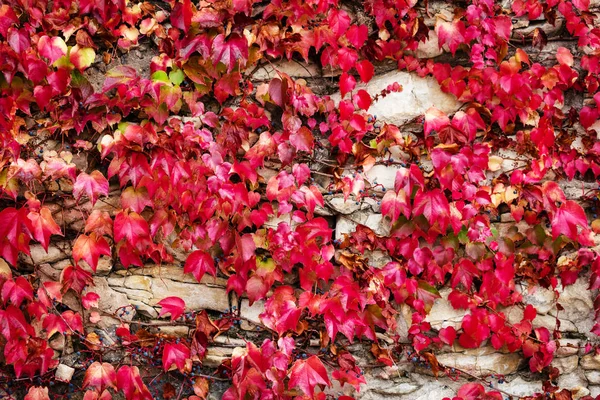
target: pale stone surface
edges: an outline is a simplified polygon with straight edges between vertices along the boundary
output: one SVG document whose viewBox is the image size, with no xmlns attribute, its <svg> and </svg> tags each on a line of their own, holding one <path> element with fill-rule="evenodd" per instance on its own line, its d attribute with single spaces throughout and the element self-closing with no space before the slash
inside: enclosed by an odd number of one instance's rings
<svg viewBox="0 0 600 400">
<path fill-rule="evenodd" d="M 93 288 L 90 290 L 100 295 L 98 306 L 99 309 L 110 314 L 115 313 L 117 309 L 130 303 L 127 295 L 118 292 L 111 288 L 108 283 L 106 278 L 102 277 L 93 277 Z M 133 318 L 132 313 L 129 318 Z"/>
<path fill-rule="evenodd" d="M 363 385 L 360 393 L 355 396 L 360 400 L 387 400 L 391 399 L 398 400 L 426 400 L 441 399 L 445 397 L 454 397 L 461 384 L 460 382 L 454 382 L 448 379 L 444 378 L 437 379 L 433 377 L 416 374 L 412 373 L 408 378 L 401 378 L 392 375 L 383 377 L 371 375 L 366 377 L 367 385 Z"/>
<path fill-rule="evenodd" d="M 571 356 L 579 353 L 580 340 L 576 339 L 568 339 L 564 338 L 559 340 L 559 346 L 555 354 L 556 357 L 562 357 Z"/>
<path fill-rule="evenodd" d="M 560 388 L 568 389 L 574 392 L 573 399 L 579 399 L 589 394 L 589 390 L 587 388 L 587 381 L 582 371 L 577 371 L 569 374 L 561 375 L 559 377 L 557 383 Z"/>
<path fill-rule="evenodd" d="M 393 189 L 396 175 L 397 171 L 399 167 L 395 165 L 388 166 L 382 165 L 375 165 L 365 173 L 366 179 L 374 185 L 382 185 L 386 189 Z"/>
<path fill-rule="evenodd" d="M 594 316 L 592 292 L 588 290 L 589 282 L 589 278 L 585 276 L 577 279 L 575 283 L 564 288 L 558 287 L 560 295 L 558 302 L 565 308 L 557 314 L 556 310 L 551 310 L 550 315 L 558 316 L 561 321 L 561 330 L 564 330 L 562 325 L 565 321 L 569 321 L 575 325 L 577 332 L 584 333 L 589 336 L 594 336 L 590 332 L 594 324 L 593 319 Z"/>
<path fill-rule="evenodd" d="M 576 370 L 578 365 L 579 359 L 577 355 L 572 356 L 560 358 L 556 358 L 552 361 L 551 365 L 559 370 L 561 374 L 567 374 L 572 372 Z"/>
<path fill-rule="evenodd" d="M 434 106 L 444 112 L 452 113 L 458 110 L 461 105 L 453 95 L 443 93 L 435 79 L 430 77 L 422 78 L 412 73 L 394 71 L 374 78 L 366 84 L 357 84 L 357 89 L 366 89 L 372 96 L 380 93 L 390 85 L 397 83 L 401 85 L 403 89 L 400 93 L 391 93 L 374 103 L 367 112 L 376 116 L 379 121 L 400 125 L 424 114 L 430 107 Z M 337 103 L 340 99 L 340 95 L 335 93 L 332 97 Z"/>
<path fill-rule="evenodd" d="M 55 378 L 59 381 L 66 382 L 66 383 L 70 382 L 72 378 L 75 371 L 75 369 L 71 367 L 64 364 L 59 364 L 56 370 L 55 374 Z"/>
<path fill-rule="evenodd" d="M 596 355 L 592 353 L 593 354 L 588 354 L 582 357 L 580 363 L 581 367 L 586 370 L 600 370 L 600 355 Z"/>
<path fill-rule="evenodd" d="M 532 395 L 536 393 L 542 392 L 542 383 L 540 380 L 534 381 L 527 381 L 519 376 L 511 380 L 497 385 L 498 388 L 515 397 L 523 397 Z"/>
<path fill-rule="evenodd" d="M 19 257 L 23 257 L 28 262 L 30 262 L 32 258 L 35 264 L 52 263 L 69 258 L 71 254 L 71 245 L 67 242 L 54 242 L 49 247 L 47 253 L 41 245 L 37 244 L 31 244 L 30 246 L 31 258 L 23 254 Z M 80 218 L 81 214 L 79 214 Z"/>
<path fill-rule="evenodd" d="M 338 216 L 336 225 L 335 236 L 336 239 L 342 240 L 345 234 L 351 233 L 355 231 L 358 224 L 365 225 L 374 231 L 376 235 L 384 236 L 388 236 L 390 232 L 391 224 L 389 220 L 385 220 L 382 214 L 376 214 L 360 211 L 349 215 L 350 216 Z"/>
<path fill-rule="evenodd" d="M 589 383 L 597 385 L 600 384 L 600 371 L 598 370 L 586 370 L 585 372 L 585 376 Z"/>
<path fill-rule="evenodd" d="M 523 358 L 518 354 L 511 353 L 507 354 L 498 353 L 486 354 L 480 356 L 457 353 L 445 353 L 437 356 L 438 361 L 445 366 L 457 368 L 468 372 L 477 376 L 482 376 L 492 374 L 508 375 L 514 373 L 518 368 Z"/>
<path fill-rule="evenodd" d="M 190 328 L 186 326 L 162 326 L 158 328 L 161 333 L 165 333 L 165 334 L 174 336 L 185 337 L 189 334 Z"/>
<path fill-rule="evenodd" d="M 522 294 L 524 303 L 526 304 L 530 304 L 536 308 L 538 314 L 546 314 L 555 307 L 555 296 L 552 290 L 539 287 L 530 287 L 524 283 L 520 285 L 516 285 L 516 289 Z"/>
<path fill-rule="evenodd" d="M 320 72 L 317 65 L 291 60 L 293 61 L 282 61 L 272 64 L 266 64 L 262 66 L 256 71 L 252 77 L 253 80 L 270 80 L 276 77 L 279 77 L 278 71 L 286 74 L 294 78 L 303 78 L 320 77 Z"/>
<path fill-rule="evenodd" d="M 451 326 L 456 329 L 460 328 L 462 320 L 467 311 L 465 310 L 458 310 L 454 309 L 448 300 L 448 297 L 451 291 L 448 287 L 440 290 L 440 295 L 443 296 L 439 299 L 436 299 L 430 312 L 427 316 L 426 321 L 430 323 L 433 328 L 438 330 L 445 327 Z"/>
</svg>

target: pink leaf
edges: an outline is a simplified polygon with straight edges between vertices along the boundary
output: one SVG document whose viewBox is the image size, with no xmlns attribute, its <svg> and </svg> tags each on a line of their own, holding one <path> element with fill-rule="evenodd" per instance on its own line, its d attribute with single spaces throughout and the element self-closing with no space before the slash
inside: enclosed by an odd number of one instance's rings
<svg viewBox="0 0 600 400">
<path fill-rule="evenodd" d="M 183 314 L 185 310 L 185 302 L 181 298 L 173 296 L 165 298 L 158 303 L 162 308 L 160 311 L 159 316 L 162 316 L 167 313 L 171 313 L 171 320 L 175 320 Z"/>
</svg>

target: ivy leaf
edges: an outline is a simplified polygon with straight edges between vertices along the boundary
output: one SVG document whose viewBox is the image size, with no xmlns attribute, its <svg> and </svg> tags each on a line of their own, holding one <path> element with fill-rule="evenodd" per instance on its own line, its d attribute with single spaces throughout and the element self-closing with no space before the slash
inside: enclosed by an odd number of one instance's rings
<svg viewBox="0 0 600 400">
<path fill-rule="evenodd" d="M 143 400 L 151 400 L 152 396 L 146 385 L 143 383 L 138 366 L 134 366 L 122 365 L 117 372 L 117 389 L 123 391 L 126 399 Z"/>
<path fill-rule="evenodd" d="M 32 233 L 34 238 L 39 242 L 46 251 L 48 251 L 49 242 L 52 234 L 58 235 L 62 235 L 62 232 L 60 228 L 53 219 L 51 212 L 47 207 L 41 207 L 40 211 L 29 211 L 28 218 L 31 222 Z"/>
<path fill-rule="evenodd" d="M 460 45 L 466 42 L 465 38 L 466 30 L 464 22 L 460 20 L 451 22 L 447 22 L 440 18 L 437 18 L 435 26 L 435 31 L 438 37 L 440 49 L 443 45 L 447 45 L 453 56 Z"/>
<path fill-rule="evenodd" d="M 208 253 L 200 250 L 196 250 L 189 255 L 186 261 L 184 268 L 184 273 L 192 273 L 199 283 L 206 272 L 214 276 L 216 275 L 216 270 L 212 256 Z"/>
<path fill-rule="evenodd" d="M 185 310 L 185 302 L 181 298 L 173 296 L 164 298 L 157 303 L 162 307 L 158 316 L 162 316 L 167 313 L 171 313 L 171 320 L 175 320 L 179 318 L 183 314 Z"/>
<path fill-rule="evenodd" d="M 136 245 L 141 240 L 147 239 L 150 233 L 148 223 L 138 214 L 134 212 L 125 210 L 126 211 L 121 211 L 116 215 L 114 223 L 114 234 L 115 242 L 119 242 L 124 238 L 128 243 Z"/>
<path fill-rule="evenodd" d="M 116 384 L 116 374 L 113 366 L 108 363 L 101 363 L 97 361 L 88 367 L 83 382 L 83 389 L 91 386 L 97 388 L 100 392 L 107 388 L 117 389 Z"/>
<path fill-rule="evenodd" d="M 219 34 L 213 39 L 212 48 L 212 57 L 215 63 L 222 62 L 227 68 L 227 72 L 231 72 L 235 67 L 238 62 L 245 64 L 248 58 L 248 44 L 245 37 L 235 34 L 232 34 L 226 39 L 224 34 Z"/>
<path fill-rule="evenodd" d="M 50 400 L 47 387 L 41 387 L 34 386 L 30 387 L 27 394 L 24 398 L 24 400 Z"/>
<path fill-rule="evenodd" d="M 182 343 L 168 343 L 164 346 L 163 353 L 163 369 L 166 373 L 174 364 L 180 371 L 183 371 L 186 364 L 186 360 L 190 358 L 190 350 L 187 346 Z"/>
<path fill-rule="evenodd" d="M 73 246 L 72 254 L 76 263 L 83 259 L 91 267 L 94 272 L 96 272 L 99 256 L 102 255 L 110 256 L 111 254 L 110 247 L 107 241 L 102 236 L 98 236 L 94 231 L 89 236 L 84 234 L 78 236 Z"/>
<path fill-rule="evenodd" d="M 29 300 L 33 300 L 33 288 L 29 281 L 22 276 L 20 276 L 13 280 L 6 281 L 2 287 L 2 298 L 5 304 L 10 300 L 11 303 L 18 308 L 25 299 Z"/>
<path fill-rule="evenodd" d="M 568 200 L 555 211 L 552 220 L 552 231 L 553 239 L 555 239 L 561 234 L 563 234 L 572 240 L 577 241 L 578 233 L 578 227 L 587 228 L 587 219 L 584 211 L 582 207 L 574 201 Z"/>
<path fill-rule="evenodd" d="M 366 83 L 370 81 L 372 78 L 374 74 L 374 67 L 371 62 L 370 63 L 368 60 L 364 60 L 359 62 L 355 65 L 355 67 L 362 81 Z"/>
<path fill-rule="evenodd" d="M 420 190 L 415 197 L 413 211 L 414 215 L 424 215 L 432 226 L 437 222 L 442 232 L 445 232 L 449 219 L 450 209 L 448 201 L 440 189 L 432 189 L 434 190 L 426 191 Z"/>
<path fill-rule="evenodd" d="M 344 72 L 341 76 L 339 81 L 339 85 L 342 98 L 349 92 L 353 90 L 356 86 L 356 81 L 354 77 L 346 72 Z"/>
<path fill-rule="evenodd" d="M 381 204 L 381 213 L 391 218 L 392 221 L 395 221 L 399 218 L 400 214 L 404 214 L 408 218 L 410 218 L 411 212 L 411 208 L 406 195 L 404 189 L 400 189 L 396 194 L 393 190 L 388 190 L 382 199 Z"/>
<path fill-rule="evenodd" d="M 77 45 L 71 49 L 69 57 L 70 61 L 79 71 L 83 71 L 92 65 L 94 61 L 95 57 L 95 53 L 93 49 L 85 47 L 80 47 Z"/>
<path fill-rule="evenodd" d="M 73 187 L 73 194 L 78 201 L 84 194 L 88 196 L 93 206 L 100 195 L 108 196 L 109 189 L 109 185 L 108 181 L 101 172 L 96 170 L 89 174 L 82 172 L 78 175 Z"/>
<path fill-rule="evenodd" d="M 302 151 L 311 152 L 314 146 L 314 138 L 312 133 L 307 127 L 303 126 L 296 131 L 290 134 L 290 142 L 298 151 Z"/>
<path fill-rule="evenodd" d="M 140 186 L 136 188 L 130 186 L 121 192 L 121 204 L 123 208 L 129 208 L 137 213 L 141 213 L 146 206 L 152 206 L 152 202 L 148 194 L 148 190 L 144 187 Z"/>
<path fill-rule="evenodd" d="M 0 5 L 0 34 L 6 38 L 7 37 L 9 28 L 14 24 L 18 23 L 19 19 L 13 10 L 12 7 L 7 4 Z"/>
<path fill-rule="evenodd" d="M 454 327 L 451 326 L 440 329 L 439 333 L 439 337 L 442 342 L 450 346 L 454 343 L 454 341 L 456 338 L 456 331 Z"/>
<path fill-rule="evenodd" d="M 289 383 L 289 388 L 299 387 L 305 394 L 307 394 L 312 397 L 316 386 L 326 385 L 329 386 L 331 384 L 324 366 L 318 357 L 313 355 L 306 360 L 298 360 L 292 365 Z"/>
<path fill-rule="evenodd" d="M 38 45 L 38 50 L 41 55 L 46 58 L 49 59 L 50 63 L 53 63 L 60 58 L 66 54 L 67 54 L 68 48 L 66 44 L 63 39 L 57 36 L 51 37 L 45 35 L 39 38 Z"/>
</svg>

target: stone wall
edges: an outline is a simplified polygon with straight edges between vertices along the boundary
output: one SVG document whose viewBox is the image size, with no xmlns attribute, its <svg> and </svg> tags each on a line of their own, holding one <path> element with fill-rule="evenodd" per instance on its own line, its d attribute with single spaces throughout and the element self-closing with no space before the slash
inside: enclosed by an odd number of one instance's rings
<svg viewBox="0 0 600 400">
<path fill-rule="evenodd" d="M 227 297 L 224 279 L 207 276 L 198 284 L 191 275 L 183 273 L 184 254 L 175 253 L 176 263 L 167 265 L 147 265 L 143 268 L 122 269 L 111 257 L 101 257 L 92 290 L 100 295 L 99 308 L 90 310 L 101 314 L 96 323 L 88 323 L 86 329 L 110 340 L 115 340 L 114 330 L 123 321 L 157 321 L 159 308 L 156 303 L 167 296 L 179 296 L 185 301 L 189 311 L 206 310 L 217 313 L 227 312 L 236 302 Z M 587 289 L 588 281 L 584 275 L 573 285 L 559 291 L 559 301 L 564 310 L 558 313 L 554 292 L 541 288 L 521 286 L 521 290 L 527 302 L 534 305 L 539 313 L 533 324 L 553 330 L 558 318 L 562 335 L 561 346 L 553 363 L 562 373 L 558 383 L 562 388 L 577 389 L 576 398 L 589 394 L 600 395 L 600 356 L 583 355 L 583 347 L 593 338 L 589 332 L 593 322 L 593 293 Z M 406 357 L 392 367 L 377 366 L 370 354 L 368 344 L 354 344 L 354 353 L 365 372 L 367 383 L 362 389 L 359 397 L 364 400 L 386 399 L 411 400 L 440 399 L 446 396 L 452 397 L 465 381 L 433 376 L 430 370 Z M 433 78 L 423 78 L 412 73 L 391 71 L 395 66 L 379 66 L 380 74 L 363 87 L 374 95 L 395 81 L 403 86 L 401 93 L 394 93 L 375 103 L 370 110 L 380 120 L 397 124 L 408 123 L 432 106 L 450 114 L 462 107 L 455 98 L 442 92 Z M 457 346 L 444 348 L 436 357 L 441 364 L 464 371 L 466 376 L 485 377 L 508 395 L 523 396 L 542 391 L 541 377 L 531 373 L 521 355 L 495 351 L 490 345 L 475 349 L 464 349 Z M 377 201 L 367 198 L 358 203 L 353 200 L 344 201 L 342 196 L 325 195 L 326 207 L 317 211 L 335 224 L 335 239 L 341 239 L 359 224 L 366 225 L 379 235 L 388 235 L 391 224 L 381 213 Z M 250 306 L 247 299 L 241 299 L 240 314 L 243 323 L 228 336 L 221 336 L 209 350 L 204 366 L 215 367 L 232 354 L 235 347 L 245 345 L 243 338 L 252 338 L 261 328 L 259 316 L 264 306 L 260 301 Z M 68 242 L 55 241 L 46 253 L 40 246 L 32 246 L 31 258 L 24 256 L 22 262 L 39 266 L 43 279 L 58 280 L 62 270 L 71 263 Z M 294 78 L 302 78 L 314 83 L 315 91 L 327 91 L 330 86 L 322 85 L 325 77 L 336 76 L 336 71 L 322 71 L 317 66 L 293 62 L 282 62 L 274 65 Z M 427 319 L 435 329 L 450 326 L 459 327 L 463 313 L 453 309 L 447 299 L 448 291 L 442 290 L 442 298 L 437 300 Z M 89 211 L 92 207 L 90 203 L 76 205 L 66 202 L 51 205 L 55 220 L 61 226 L 77 232 L 82 226 L 80 207 Z M 367 178 L 389 188 L 393 187 L 396 170 L 394 166 L 376 165 L 366 173 Z M 583 191 L 596 188 L 598 184 L 579 181 L 559 182 L 569 199 L 578 200 Z M 429 41 L 422 44 L 418 51 L 420 57 L 449 57 L 438 48 L 436 37 L 433 33 Z M 71 367 L 68 343 L 55 343 L 54 348 L 62 353 L 62 364 L 57 373 L 68 374 Z M 119 201 L 119 191 L 115 187 L 109 197 L 97 202 L 93 208 L 111 212 Z M 190 331 L 187 325 L 157 324 L 155 329 L 166 334 L 186 336 Z M 406 340 L 412 312 L 407 307 L 400 310 L 399 332 Z M 558 46 L 571 44 L 555 40 L 536 55 L 541 62 L 552 56 Z M 533 28 L 527 19 L 514 19 L 515 35 L 529 35 Z M 495 227 L 501 237 L 514 225 L 509 214 L 503 214 Z M 445 2 L 430 2 L 430 14 L 452 14 L 451 6 Z M 539 20 L 534 26 L 543 28 L 549 38 L 556 37 L 561 20 L 556 27 Z M 257 71 L 254 78 L 258 80 L 270 80 L 275 73 L 271 65 Z M 381 253 L 366 254 L 371 265 L 382 266 L 389 260 Z M 511 321 L 520 321 L 522 310 L 515 308 L 504 311 Z M 511 162 L 505 160 L 500 167 L 506 170 L 512 168 Z M 524 223 L 516 225 L 522 234 L 529 227 Z M 258 172 L 268 179 L 272 171 L 266 169 Z M 585 99 L 571 98 L 571 104 L 582 104 Z M 77 310 L 77 302 L 66 299 L 67 304 Z M 89 322 L 91 311 L 80 310 Z M 501 157 L 519 157 L 515 154 L 497 154 Z M 52 151 L 53 142 L 49 141 L 45 146 Z M 431 26 L 435 22 L 431 18 L 425 21 Z M 339 94 L 333 93 L 333 99 L 340 99 Z M 219 398 L 219 391 L 214 391 L 214 398 Z M 325 193 L 327 182 L 321 182 Z M 453 62 L 461 62 L 459 54 Z M 276 226 L 277 221 L 270 221 L 271 226 Z M 383 343 L 390 339 L 382 336 Z"/>
</svg>

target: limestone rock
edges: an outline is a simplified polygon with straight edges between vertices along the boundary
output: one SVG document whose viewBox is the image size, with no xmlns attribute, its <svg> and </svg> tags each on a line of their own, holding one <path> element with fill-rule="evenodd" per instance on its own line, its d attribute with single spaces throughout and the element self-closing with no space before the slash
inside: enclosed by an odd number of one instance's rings
<svg viewBox="0 0 600 400">
<path fill-rule="evenodd" d="M 558 288 L 560 295 L 558 302 L 564 307 L 564 311 L 560 311 L 558 315 L 562 322 L 564 320 L 572 322 L 576 327 L 578 332 L 589 334 L 593 325 L 593 315 L 594 317 L 592 292 L 588 290 L 589 282 L 588 277 L 579 277 L 575 283 L 564 288 Z M 556 311 L 552 310 L 549 315 L 556 315 Z M 563 328 L 561 324 L 561 330 Z"/>
<path fill-rule="evenodd" d="M 518 376 L 509 382 L 507 381 L 501 384 L 498 384 L 498 388 L 502 390 L 516 398 L 530 396 L 536 393 L 542 392 L 543 389 L 541 380 L 531 381 L 533 382 L 525 381 L 522 377 Z"/>
<path fill-rule="evenodd" d="M 506 354 L 498 353 L 486 354 L 481 356 L 456 353 L 445 353 L 437 356 L 438 361 L 445 366 L 457 368 L 468 372 L 474 375 L 479 376 L 494 374 L 506 375 L 516 372 L 523 358 L 519 354 L 511 353 Z"/>
<path fill-rule="evenodd" d="M 118 308 L 130 304 L 128 297 L 124 294 L 116 291 L 110 287 L 106 278 L 105 277 L 93 277 L 93 286 L 90 290 L 96 293 L 100 296 L 98 306 L 99 309 L 103 311 L 111 314 L 115 313 Z M 121 316 L 121 317 L 127 319 L 133 318 L 134 314 L 133 312 L 128 315 Z"/>
<path fill-rule="evenodd" d="M 303 78 L 320 77 L 321 74 L 316 64 L 300 62 L 291 60 L 292 61 L 282 61 L 272 64 L 265 64 L 255 72 L 252 78 L 255 80 L 270 80 L 279 76 L 278 71 L 286 74 L 294 78 Z"/>
<path fill-rule="evenodd" d="M 415 374 L 410 374 L 410 378 L 405 378 L 391 377 L 388 379 L 371 375 L 366 377 L 367 384 L 362 387 L 360 392 L 356 398 L 360 400 L 420 400 L 441 399 L 445 397 L 453 398 L 461 384 L 444 378 L 437 379 L 433 377 Z"/>
<path fill-rule="evenodd" d="M 123 284 L 127 288 L 146 291 L 151 292 L 152 290 L 152 280 L 150 277 L 137 275 L 133 275 L 125 278 Z"/>
<path fill-rule="evenodd" d="M 64 364 L 59 364 L 56 370 L 55 374 L 55 378 L 59 381 L 67 383 L 71 381 L 72 378 L 75 371 L 75 369 L 71 367 Z"/>
<path fill-rule="evenodd" d="M 515 286 L 522 295 L 523 297 L 523 302 L 526 304 L 530 304 L 536 308 L 538 314 L 546 314 L 555 307 L 555 296 L 553 290 L 547 289 L 540 287 L 530 287 L 525 284 Z"/>
<path fill-rule="evenodd" d="M 364 89 L 373 96 L 383 91 L 390 85 L 397 83 L 402 86 L 402 91 L 397 93 L 393 92 L 376 102 L 369 108 L 368 112 L 376 116 L 379 121 L 400 125 L 424 114 L 432 105 L 446 113 L 452 113 L 458 110 L 461 105 L 454 96 L 444 93 L 435 79 L 430 77 L 422 78 L 413 73 L 395 71 L 376 77 L 366 84 L 358 84 L 356 90 Z M 333 95 L 332 99 L 338 102 L 341 97 L 339 93 Z"/>
<path fill-rule="evenodd" d="M 169 279 L 164 278 L 162 279 L 154 278 L 151 283 L 152 293 L 154 297 L 149 305 L 153 306 L 164 298 L 176 295 L 186 302 L 186 308 L 190 310 L 197 310 L 206 309 L 219 311 L 223 311 L 229 308 L 228 298 L 225 287 L 215 286 L 209 286 L 205 284 L 179 282 Z"/>
<path fill-rule="evenodd" d="M 69 258 L 71 254 L 71 247 L 69 242 L 54 242 L 49 247 L 47 253 L 41 245 L 37 244 L 31 244 L 30 247 L 31 257 L 21 254 L 21 257 L 24 257 L 27 262 L 30 262 L 32 258 L 35 264 L 52 263 Z M 81 212 L 79 216 L 81 219 Z"/>
<path fill-rule="evenodd" d="M 558 357 L 565 357 L 574 355 L 579 353 L 580 341 L 576 339 L 562 338 L 564 339 L 559 339 L 559 346 L 557 349 L 555 356 Z"/>
<path fill-rule="evenodd" d="M 587 354 L 581 358 L 580 363 L 581 367 L 585 370 L 600 370 L 600 355 L 592 354 Z"/>
<path fill-rule="evenodd" d="M 587 382 L 585 376 L 582 371 L 577 371 L 569 374 L 559 375 L 557 383 L 560 388 L 568 389 L 574 392 L 573 399 L 577 400 L 585 396 L 589 395 L 589 391 L 587 388 Z"/>
<path fill-rule="evenodd" d="M 448 287 L 440 290 L 441 298 L 435 300 L 434 304 L 426 318 L 426 321 L 430 323 L 433 329 L 437 329 L 438 330 L 445 327 L 452 326 L 456 329 L 460 328 L 463 317 L 467 313 L 466 310 L 458 310 L 454 309 L 448 300 L 448 297 L 451 291 Z"/>
<path fill-rule="evenodd" d="M 186 326 L 161 326 L 159 329 L 160 332 L 168 335 L 182 337 L 187 337 L 190 328 Z"/>
<path fill-rule="evenodd" d="M 552 361 L 551 365 L 559 370 L 561 374 L 568 374 L 576 370 L 578 365 L 579 359 L 577 355 L 572 356 L 560 358 L 556 358 Z"/>
<path fill-rule="evenodd" d="M 591 384 L 599 385 L 600 383 L 600 371 L 598 370 L 588 370 L 586 371 L 585 372 L 585 376 L 588 382 Z"/>
<path fill-rule="evenodd" d="M 388 236 L 390 232 L 391 224 L 389 220 L 385 220 L 382 214 L 375 214 L 363 211 L 359 211 L 349 215 L 350 216 L 338 216 L 336 224 L 335 237 L 337 239 L 342 240 L 344 234 L 348 234 L 355 231 L 358 224 L 365 225 L 374 231 L 376 235 L 384 236 Z"/>
<path fill-rule="evenodd" d="M 264 312 L 264 301 L 258 301 L 254 303 L 250 307 L 248 299 L 243 299 L 241 303 L 240 310 L 240 315 L 244 318 L 241 325 L 242 329 L 247 330 L 255 330 L 255 326 L 262 324 L 259 315 Z"/>
</svg>

